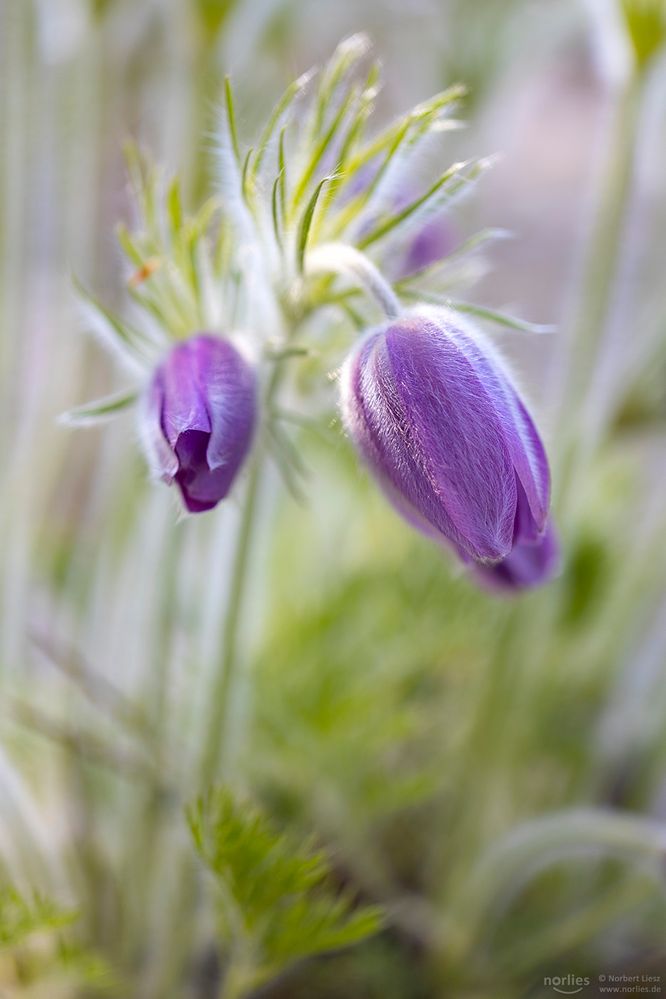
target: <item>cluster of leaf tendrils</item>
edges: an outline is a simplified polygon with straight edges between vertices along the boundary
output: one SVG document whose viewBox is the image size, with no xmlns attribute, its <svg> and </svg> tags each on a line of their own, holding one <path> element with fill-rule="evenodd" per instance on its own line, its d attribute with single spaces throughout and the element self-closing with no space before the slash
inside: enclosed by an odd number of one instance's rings
<svg viewBox="0 0 666 999">
<path fill-rule="evenodd" d="M 117 235 L 127 268 L 126 286 L 131 304 L 120 317 L 78 285 L 85 321 L 140 379 L 170 344 L 203 329 L 243 331 L 251 351 L 275 361 L 282 340 L 292 339 L 302 321 L 324 306 L 336 306 L 355 327 L 364 327 L 373 316 L 362 287 L 308 265 L 322 245 L 346 246 L 390 277 L 399 298 L 443 304 L 510 328 L 533 329 L 532 324 L 451 298 L 446 292 L 479 274 L 471 260 L 484 245 L 507 234 L 494 228 L 478 232 L 438 259 L 405 270 L 401 263 L 411 242 L 434 217 L 439 217 L 491 164 L 489 157 L 451 164 L 420 191 L 416 182 L 420 154 L 437 135 L 460 125 L 453 115 L 465 90 L 459 84 L 442 91 L 376 132 L 370 128 L 381 83 L 379 63 L 365 67 L 369 46 L 363 35 L 344 40 L 323 70 L 307 72 L 291 83 L 277 102 L 255 145 L 242 151 L 231 83 L 227 78 L 217 137 L 218 189 L 193 215 L 185 212 L 179 178 L 169 181 L 131 144 L 125 150 L 136 218 L 132 229 L 120 224 Z M 72 422 L 87 423 L 114 415 L 137 400 L 140 384 L 116 395 L 72 410 L 66 415 Z"/>
</svg>

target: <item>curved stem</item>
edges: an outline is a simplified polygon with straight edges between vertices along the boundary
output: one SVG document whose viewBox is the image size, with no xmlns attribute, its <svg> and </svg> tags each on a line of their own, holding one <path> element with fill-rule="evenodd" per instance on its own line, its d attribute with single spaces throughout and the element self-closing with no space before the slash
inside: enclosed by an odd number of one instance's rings
<svg viewBox="0 0 666 999">
<path fill-rule="evenodd" d="M 326 273 L 332 273 L 350 278 L 356 285 L 360 285 L 378 304 L 388 319 L 396 319 L 402 311 L 400 302 L 392 287 L 365 254 L 347 244 L 330 243 L 320 245 L 307 254 L 305 262 L 305 273 L 311 275 Z"/>
</svg>

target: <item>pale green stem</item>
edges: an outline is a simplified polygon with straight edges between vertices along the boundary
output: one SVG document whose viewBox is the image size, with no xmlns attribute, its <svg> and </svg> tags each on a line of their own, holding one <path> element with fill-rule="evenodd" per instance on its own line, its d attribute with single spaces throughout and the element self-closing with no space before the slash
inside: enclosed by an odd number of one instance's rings
<svg viewBox="0 0 666 999">
<path fill-rule="evenodd" d="M 243 615 L 243 602 L 247 589 L 252 550 L 253 536 L 265 456 L 263 443 L 259 442 L 249 476 L 242 517 L 239 528 L 232 572 L 230 592 L 223 624 L 222 657 L 212 696 L 210 713 L 204 739 L 200 773 L 200 788 L 205 791 L 215 778 L 217 770 L 237 754 L 232 751 L 232 734 L 230 720 L 230 709 L 236 701 L 236 688 L 240 677 L 238 647 L 239 629 Z M 283 366 L 276 362 L 268 382 L 264 396 L 264 406 L 266 413 L 271 411 L 282 380 Z"/>
<path fill-rule="evenodd" d="M 218 999 L 244 999 L 253 988 L 254 977 L 251 968 L 249 969 L 242 965 L 231 962 L 228 966 L 224 973 L 220 986 L 218 994 Z"/>
<path fill-rule="evenodd" d="M 310 277 L 319 274 L 336 274 L 351 279 L 356 286 L 360 285 L 376 302 L 389 319 L 397 319 L 402 310 L 400 302 L 392 287 L 366 255 L 354 248 L 345 244 L 330 243 L 320 245 L 306 255 L 305 270 Z"/>
<path fill-rule="evenodd" d="M 230 707 L 234 701 L 234 693 L 239 671 L 238 641 L 244 600 L 247 588 L 255 518 L 263 461 L 263 454 L 258 449 L 250 470 L 242 516 L 237 537 L 229 596 L 223 622 L 222 656 L 211 694 L 209 715 L 205 727 L 199 769 L 192 790 L 206 791 L 219 773 L 223 748 L 229 752 L 229 731 Z M 177 881 L 172 903 L 173 919 L 167 938 L 168 948 L 164 955 L 156 988 L 151 994 L 163 998 L 181 996 L 182 985 L 181 976 L 195 937 L 198 872 L 190 850 L 180 858 L 174 875 Z M 187 913 L 187 919 L 183 921 L 183 913 Z"/>
<path fill-rule="evenodd" d="M 185 524 L 174 525 L 169 525 L 164 547 L 163 563 L 160 567 L 161 593 L 155 632 L 156 637 L 151 671 L 145 700 L 151 707 L 151 733 L 153 741 L 152 752 L 158 774 L 169 774 L 169 690 L 172 678 L 174 634 L 178 623 L 178 589 L 179 565 L 183 549 Z M 127 850 L 128 870 L 125 877 L 130 879 L 136 890 L 137 908 L 126 917 L 123 939 L 126 960 L 131 963 L 141 950 L 142 933 L 154 914 L 152 907 L 153 895 L 157 885 L 158 842 L 165 813 L 164 788 L 154 784 L 146 788 L 137 804 L 138 820 L 136 836 L 133 840 L 135 851 Z"/>
<path fill-rule="evenodd" d="M 247 590 L 253 531 L 263 464 L 263 455 L 260 449 L 254 459 L 249 475 L 241 522 L 239 526 L 231 578 L 231 586 L 223 624 L 222 657 L 212 690 L 211 705 L 204 741 L 200 772 L 200 788 L 205 791 L 215 778 L 224 751 L 226 756 L 230 748 L 230 709 L 234 702 L 239 662 L 238 649 L 239 628 L 242 622 L 243 601 Z"/>
<path fill-rule="evenodd" d="M 585 435 L 581 431 L 580 420 L 586 393 L 592 384 L 611 310 L 622 252 L 622 240 L 634 177 L 638 129 L 645 78 L 644 74 L 633 73 L 627 81 L 615 107 L 610 139 L 610 150 L 600 182 L 601 194 L 587 249 L 577 315 L 570 335 L 565 386 L 562 395 L 561 423 L 569 428 L 563 439 L 559 485 L 559 494 L 573 498 L 573 487 L 582 466 L 590 457 Z"/>
</svg>

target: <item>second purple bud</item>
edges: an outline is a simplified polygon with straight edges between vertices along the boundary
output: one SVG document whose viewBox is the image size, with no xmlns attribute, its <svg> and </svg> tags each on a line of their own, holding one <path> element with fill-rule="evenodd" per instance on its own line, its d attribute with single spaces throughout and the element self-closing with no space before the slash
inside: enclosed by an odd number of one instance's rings
<svg viewBox="0 0 666 999">
<path fill-rule="evenodd" d="M 145 396 L 141 428 L 144 445 L 152 471 L 169 484 L 176 482 L 188 512 L 195 513 L 210 510 L 226 497 L 249 452 L 254 434 L 257 415 L 257 387 L 254 369 L 229 340 L 207 333 L 199 333 L 172 348 L 154 372 Z"/>
<path fill-rule="evenodd" d="M 485 583 L 496 588 L 518 589 L 545 581 L 556 568 L 556 540 L 548 519 L 550 480 L 548 461 L 539 434 L 501 359 L 484 338 L 444 310 L 416 310 L 367 335 L 351 353 L 342 374 L 342 412 L 348 432 L 387 497 L 407 521 L 430 538 L 451 545 L 463 562 L 477 565 Z"/>
</svg>

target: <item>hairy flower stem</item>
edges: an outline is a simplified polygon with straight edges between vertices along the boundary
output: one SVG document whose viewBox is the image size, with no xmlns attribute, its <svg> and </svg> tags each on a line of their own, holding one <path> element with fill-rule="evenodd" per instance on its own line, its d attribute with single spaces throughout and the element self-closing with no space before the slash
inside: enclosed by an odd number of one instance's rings
<svg viewBox="0 0 666 999">
<path fill-rule="evenodd" d="M 239 526 L 232 570 L 229 596 L 223 622 L 222 657 L 212 693 L 211 707 L 203 743 L 199 780 L 201 790 L 206 791 L 219 772 L 225 773 L 230 761 L 236 757 L 238 748 L 233 746 L 233 739 L 237 733 L 232 730 L 232 709 L 237 700 L 236 693 L 240 677 L 238 648 L 239 628 L 242 622 L 244 597 L 247 591 L 256 515 L 265 459 L 265 447 L 259 441 L 249 474 L 241 522 Z M 283 368 L 276 362 L 266 387 L 264 405 L 266 413 L 271 411 L 282 380 Z"/>
<path fill-rule="evenodd" d="M 204 793 L 222 770 L 222 750 L 227 758 L 231 748 L 229 728 L 236 684 L 239 673 L 238 639 L 244 598 L 247 591 L 250 559 L 263 461 L 263 456 L 260 450 L 255 456 L 250 472 L 233 563 L 231 585 L 224 621 L 221 663 L 211 692 L 210 711 L 205 730 L 198 774 L 193 782 Z M 196 922 L 198 873 L 189 850 L 180 856 L 174 875 L 176 882 L 171 907 L 173 917 L 170 921 L 159 979 L 152 994 L 161 999 L 175 999 L 182 994 L 184 969 L 192 954 L 192 946 L 196 933 Z M 183 912 L 189 913 L 187 920 L 183 920 Z"/>
<path fill-rule="evenodd" d="M 242 999 L 251 991 L 254 978 L 253 969 L 240 964 L 230 963 L 223 974 L 218 994 L 218 999 Z"/>
<path fill-rule="evenodd" d="M 330 243 L 321 245 L 309 253 L 306 259 L 306 271 L 309 275 L 324 274 L 336 274 L 351 279 L 354 284 L 359 285 L 374 299 L 389 320 L 397 319 L 402 310 L 399 300 L 391 286 L 372 263 L 364 254 L 352 247 L 345 244 Z"/>
<path fill-rule="evenodd" d="M 610 139 L 610 149 L 601 183 L 601 194 L 587 249 L 577 315 L 569 338 L 565 386 L 562 392 L 562 414 L 571 429 L 564 439 L 558 490 L 563 495 L 573 498 L 573 484 L 589 458 L 594 441 L 580 431 L 580 420 L 571 418 L 572 414 L 579 417 L 584 407 L 586 395 L 592 386 L 611 309 L 622 250 L 622 241 L 635 170 L 637 138 L 645 79 L 644 73 L 634 72 L 626 82 L 615 107 Z"/>
<path fill-rule="evenodd" d="M 200 787 L 205 792 L 232 751 L 231 716 L 238 676 L 239 661 L 238 648 L 239 629 L 242 622 L 243 601 L 247 589 L 256 511 L 263 466 L 264 453 L 260 450 L 255 456 L 250 470 L 242 516 L 237 538 L 231 577 L 231 586 L 223 624 L 222 658 L 215 678 L 211 699 L 211 708 L 207 724 L 200 767 Z"/>
<path fill-rule="evenodd" d="M 169 689 L 172 677 L 175 635 L 179 618 L 178 595 L 179 562 L 183 552 L 184 536 L 183 525 L 170 526 L 165 538 L 159 606 L 156 624 L 153 662 L 145 697 L 152 710 L 151 725 L 152 744 L 151 749 L 157 772 L 169 773 L 170 734 L 169 715 Z M 136 910 L 127 918 L 123 938 L 124 956 L 128 963 L 134 962 L 140 949 L 141 932 L 155 914 L 151 911 L 158 874 L 158 855 L 155 845 L 158 839 L 167 804 L 164 788 L 151 783 L 137 802 L 137 832 L 127 856 L 128 869 L 123 874 L 135 886 L 137 902 Z"/>
</svg>

